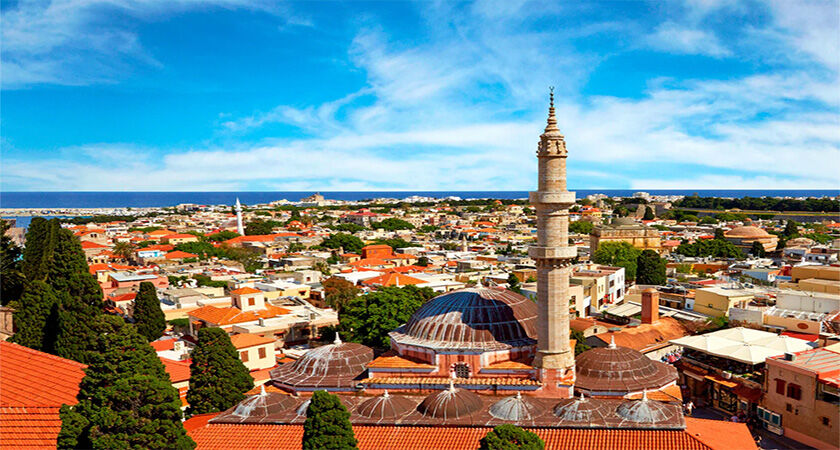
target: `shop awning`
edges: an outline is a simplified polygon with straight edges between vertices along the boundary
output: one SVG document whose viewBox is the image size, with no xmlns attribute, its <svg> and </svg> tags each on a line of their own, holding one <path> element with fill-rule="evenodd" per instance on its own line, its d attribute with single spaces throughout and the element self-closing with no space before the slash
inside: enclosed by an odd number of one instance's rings
<svg viewBox="0 0 840 450">
<path fill-rule="evenodd" d="M 724 378 L 717 375 L 706 375 L 705 379 L 724 386 L 731 389 L 740 385 L 738 383 Z"/>
</svg>

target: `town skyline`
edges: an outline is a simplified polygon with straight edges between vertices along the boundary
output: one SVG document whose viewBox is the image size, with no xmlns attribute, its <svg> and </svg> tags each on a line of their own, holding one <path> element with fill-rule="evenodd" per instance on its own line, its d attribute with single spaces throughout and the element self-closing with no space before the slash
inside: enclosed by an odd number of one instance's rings
<svg viewBox="0 0 840 450">
<path fill-rule="evenodd" d="M 830 2 L 782 2 L 590 3 L 574 7 L 484 2 L 453 5 L 417 3 L 291 3 L 279 5 L 223 0 L 201 4 L 90 2 L 75 8 L 58 1 L 47 5 L 3 4 L 2 191 L 152 190 L 157 191 L 464 191 L 533 189 L 533 135 L 542 129 L 549 86 L 556 86 L 558 124 L 571 149 L 569 185 L 576 189 L 835 189 L 840 168 L 838 8 Z"/>
</svg>

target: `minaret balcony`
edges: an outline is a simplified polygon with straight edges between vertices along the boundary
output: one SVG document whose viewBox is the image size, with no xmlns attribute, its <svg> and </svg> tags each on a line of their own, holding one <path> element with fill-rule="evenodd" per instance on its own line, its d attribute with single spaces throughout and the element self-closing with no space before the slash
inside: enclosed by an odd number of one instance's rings
<svg viewBox="0 0 840 450">
<path fill-rule="evenodd" d="M 558 207 L 567 209 L 574 205 L 576 202 L 575 192 L 570 191 L 550 192 L 537 191 L 529 193 L 529 202 L 532 204 L 550 204 L 557 205 Z"/>
<path fill-rule="evenodd" d="M 531 246 L 528 251 L 528 255 L 533 259 L 573 259 L 577 257 L 577 247 L 553 247 Z"/>
</svg>

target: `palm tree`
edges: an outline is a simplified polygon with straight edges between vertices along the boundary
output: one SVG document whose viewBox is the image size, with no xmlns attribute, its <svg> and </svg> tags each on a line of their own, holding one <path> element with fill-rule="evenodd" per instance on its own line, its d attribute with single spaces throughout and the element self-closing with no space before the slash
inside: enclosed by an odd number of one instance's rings
<svg viewBox="0 0 840 450">
<path fill-rule="evenodd" d="M 112 253 L 116 256 L 121 258 L 127 262 L 133 254 L 136 249 L 136 247 L 132 242 L 117 242 L 113 248 Z"/>
</svg>

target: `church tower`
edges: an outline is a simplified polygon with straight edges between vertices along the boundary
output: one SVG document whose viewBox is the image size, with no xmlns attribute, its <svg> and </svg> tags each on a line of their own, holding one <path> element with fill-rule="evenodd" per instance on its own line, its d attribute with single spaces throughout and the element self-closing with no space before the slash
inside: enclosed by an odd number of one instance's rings
<svg viewBox="0 0 840 450">
<path fill-rule="evenodd" d="M 564 138 L 557 126 L 554 107 L 553 87 L 551 88 L 549 114 L 546 128 L 540 138 L 537 151 L 538 163 L 538 191 L 529 193 L 529 201 L 536 208 L 538 244 L 529 248 L 529 256 L 535 260 L 537 269 L 538 339 L 538 352 L 533 362 L 547 391 L 554 391 L 571 396 L 575 366 L 574 351 L 570 348 L 569 307 L 569 282 L 572 262 L 578 251 L 568 244 L 569 209 L 575 202 L 575 193 L 567 191 L 566 178 L 566 165 L 567 151 Z"/>
</svg>

